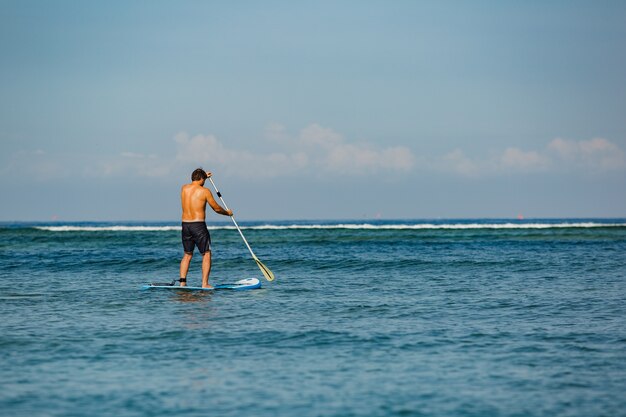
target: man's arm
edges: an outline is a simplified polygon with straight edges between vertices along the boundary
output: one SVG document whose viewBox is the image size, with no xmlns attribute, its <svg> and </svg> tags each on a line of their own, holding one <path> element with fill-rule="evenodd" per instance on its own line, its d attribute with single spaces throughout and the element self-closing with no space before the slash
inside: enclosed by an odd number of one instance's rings
<svg viewBox="0 0 626 417">
<path fill-rule="evenodd" d="M 232 210 L 226 210 L 219 205 L 215 200 L 210 190 L 206 189 L 206 194 L 207 202 L 216 213 L 229 216 L 232 216 L 233 214 Z"/>
</svg>

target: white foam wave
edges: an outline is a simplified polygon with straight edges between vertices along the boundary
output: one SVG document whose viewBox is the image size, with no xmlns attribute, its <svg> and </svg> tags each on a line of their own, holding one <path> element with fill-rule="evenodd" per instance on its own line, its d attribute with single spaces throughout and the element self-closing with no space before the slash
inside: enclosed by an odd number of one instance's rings
<svg viewBox="0 0 626 417">
<path fill-rule="evenodd" d="M 71 226 L 65 225 L 63 226 L 41 226 L 35 227 L 35 229 L 56 232 L 81 232 L 86 231 L 90 232 L 113 231 L 170 231 L 181 230 L 181 226 Z"/>
<path fill-rule="evenodd" d="M 342 229 L 361 230 L 447 230 L 488 229 L 537 229 L 582 228 L 621 227 L 626 227 L 626 223 L 568 222 L 560 223 L 454 223 L 440 224 L 428 223 L 406 224 L 371 224 L 367 223 L 357 224 L 350 223 L 340 224 L 308 224 L 274 225 L 269 224 L 254 226 L 245 226 L 240 228 L 248 230 L 326 230 Z M 110 231 L 129 232 L 149 232 L 180 231 L 182 226 L 126 226 L 122 225 L 112 226 L 84 226 L 63 225 L 59 226 L 39 226 L 35 229 L 56 232 L 81 232 L 85 231 L 98 232 Z M 234 226 L 208 226 L 208 230 L 227 230 L 234 229 Z"/>
<path fill-rule="evenodd" d="M 455 230 L 472 229 L 539 229 L 562 228 L 587 228 L 610 227 L 626 227 L 626 223 L 599 223 L 586 222 L 582 223 L 527 223 L 523 224 L 509 223 L 495 223 L 491 224 L 483 223 L 468 223 L 434 224 L 423 223 L 419 224 L 388 224 L 384 225 L 364 224 L 344 224 L 322 225 L 266 225 L 250 227 L 250 229 L 265 230 L 315 229 L 330 229 L 397 230 L 426 230 L 449 229 Z"/>
</svg>

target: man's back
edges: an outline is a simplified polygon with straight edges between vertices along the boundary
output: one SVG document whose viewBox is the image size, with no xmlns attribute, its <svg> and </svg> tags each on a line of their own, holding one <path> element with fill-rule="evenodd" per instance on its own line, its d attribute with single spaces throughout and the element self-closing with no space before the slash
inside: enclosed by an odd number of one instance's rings
<svg viewBox="0 0 626 417">
<path fill-rule="evenodd" d="M 202 186 L 192 182 L 192 183 L 184 185 L 181 190 L 182 217 L 182 221 L 185 222 L 204 221 L 206 216 L 205 212 L 206 208 L 208 190 Z"/>
</svg>

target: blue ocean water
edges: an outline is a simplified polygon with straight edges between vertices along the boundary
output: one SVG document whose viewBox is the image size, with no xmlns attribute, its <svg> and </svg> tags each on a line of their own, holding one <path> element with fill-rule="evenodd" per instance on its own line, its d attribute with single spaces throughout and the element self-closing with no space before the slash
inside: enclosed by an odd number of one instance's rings
<svg viewBox="0 0 626 417">
<path fill-rule="evenodd" d="M 243 222 L 245 234 L 258 257 L 277 275 L 274 282 L 263 282 L 263 289 L 243 292 L 191 293 L 140 291 L 141 284 L 177 278 L 181 247 L 177 223 L 77 223 L 66 224 L 0 223 L 0 415 L 9 416 L 606 416 L 626 416 L 626 219 L 536 219 L 532 220 L 473 220 L 334 222 Z M 214 263 L 210 281 L 217 284 L 261 275 L 237 233 L 225 223 L 211 224 Z M 200 284 L 200 255 L 195 255 L 189 276 L 191 284 Z"/>
</svg>

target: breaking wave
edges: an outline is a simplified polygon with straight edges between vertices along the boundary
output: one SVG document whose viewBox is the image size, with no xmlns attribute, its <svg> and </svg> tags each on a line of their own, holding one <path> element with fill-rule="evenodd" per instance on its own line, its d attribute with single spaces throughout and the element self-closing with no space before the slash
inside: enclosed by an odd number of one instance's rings
<svg viewBox="0 0 626 417">
<path fill-rule="evenodd" d="M 245 225 L 240 227 L 245 230 L 332 230 L 339 229 L 362 230 L 447 230 L 484 229 L 549 229 L 626 227 L 626 223 L 584 222 L 566 222 L 550 223 L 544 222 L 514 223 L 510 222 L 504 223 L 455 223 L 428 223 L 384 224 L 358 223 L 314 224 L 277 224 Z M 54 226 L 36 226 L 35 229 L 54 232 L 159 232 L 180 231 L 181 226 L 177 225 L 92 225 L 86 226 L 80 225 L 56 225 Z M 209 230 L 228 230 L 235 228 L 231 225 L 209 226 Z"/>
</svg>

